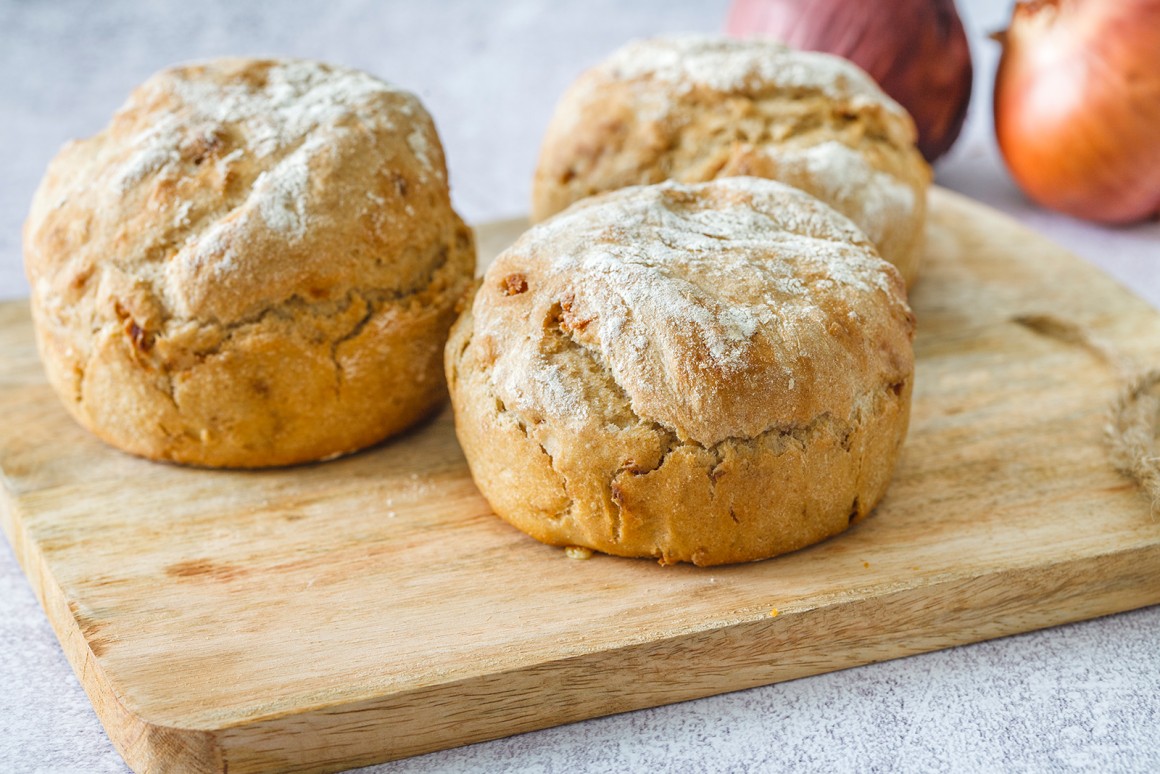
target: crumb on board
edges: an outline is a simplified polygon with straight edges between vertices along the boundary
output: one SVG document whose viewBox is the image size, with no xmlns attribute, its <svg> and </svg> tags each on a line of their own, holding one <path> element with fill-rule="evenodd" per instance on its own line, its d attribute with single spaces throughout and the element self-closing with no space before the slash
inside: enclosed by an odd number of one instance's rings
<svg viewBox="0 0 1160 774">
<path fill-rule="evenodd" d="M 772 617 L 777 617 L 780 613 L 778 609 L 773 607 L 770 611 L 769 616 Z"/>
<path fill-rule="evenodd" d="M 870 567 L 870 563 L 868 561 L 864 561 L 863 564 L 864 568 L 868 568 Z"/>
<path fill-rule="evenodd" d="M 571 559 L 585 560 L 591 558 L 593 553 L 591 549 L 579 546 L 567 546 L 564 550 L 566 556 Z"/>
</svg>

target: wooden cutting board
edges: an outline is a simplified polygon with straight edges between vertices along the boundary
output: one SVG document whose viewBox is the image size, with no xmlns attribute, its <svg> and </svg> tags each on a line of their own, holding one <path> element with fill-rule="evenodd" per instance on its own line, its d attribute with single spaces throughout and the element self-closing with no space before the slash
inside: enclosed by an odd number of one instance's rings
<svg viewBox="0 0 1160 774">
<path fill-rule="evenodd" d="M 762 563 L 705 569 L 599 556 L 582 562 L 527 538 L 493 517 L 470 480 L 447 412 L 411 433 L 363 454 L 329 463 L 268 472 L 209 472 L 148 463 L 105 447 L 70 420 L 43 381 L 25 303 L 0 305 L 0 462 L 5 532 L 116 748 L 137 771 L 337 770 L 607 714 L 725 692 L 1160 603 L 1160 523 L 1137 488 L 1110 468 L 1102 440 L 1105 409 L 1117 390 L 1116 376 L 1084 350 L 1036 333 L 1013 319 L 1044 311 L 1071 318 L 1144 363 L 1160 363 L 1160 314 L 1107 277 L 1005 217 L 956 195 L 935 190 L 924 275 L 911 298 L 919 321 L 917 374 L 910 436 L 889 495 L 873 516 L 825 544 Z M 511 240 L 521 225 L 508 222 L 479 229 L 484 259 Z"/>
</svg>

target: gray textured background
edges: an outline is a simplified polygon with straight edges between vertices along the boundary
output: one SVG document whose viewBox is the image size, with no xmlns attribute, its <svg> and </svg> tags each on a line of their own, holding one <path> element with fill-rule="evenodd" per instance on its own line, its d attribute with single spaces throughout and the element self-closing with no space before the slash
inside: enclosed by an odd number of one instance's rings
<svg viewBox="0 0 1160 774">
<path fill-rule="evenodd" d="M 577 72 L 628 38 L 666 31 L 719 30 L 727 3 L 502 0 L 494 2 L 375 3 L 370 1 L 253 3 L 223 0 L 67 2 L 0 2 L 0 275 L 0 299 L 27 295 L 20 263 L 20 225 L 43 168 L 63 141 L 97 132 L 133 86 L 157 69 L 175 61 L 224 54 L 276 54 L 315 57 L 360 67 L 418 92 L 435 116 L 447 148 L 456 205 L 470 222 L 525 212 L 536 151 L 555 98 Z M 1159 771 L 1160 762 L 1160 607 L 1129 614 L 683 704 L 601 719 L 375 767 L 382 772 L 475 771 L 940 771 Z M 126 771 L 95 717 L 6 543 L 0 540 L 0 771 Z M 959 1 L 976 50 L 977 88 L 964 138 L 938 169 L 938 182 L 1001 208 L 1113 273 L 1160 306 L 1160 224 L 1111 231 L 1046 213 L 1027 203 L 1009 183 L 993 146 L 988 111 L 996 51 L 981 33 L 1003 26 L 1008 0 Z"/>
</svg>

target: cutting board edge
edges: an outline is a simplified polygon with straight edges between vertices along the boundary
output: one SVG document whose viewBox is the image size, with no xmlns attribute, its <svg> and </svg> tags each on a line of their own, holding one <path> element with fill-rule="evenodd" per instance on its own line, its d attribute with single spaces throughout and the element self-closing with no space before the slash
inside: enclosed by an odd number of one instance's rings
<svg viewBox="0 0 1160 774">
<path fill-rule="evenodd" d="M 126 706 L 90 646 L 83 627 L 71 608 L 64 591 L 49 570 L 39 549 L 29 540 L 17 515 L 18 505 L 5 477 L 0 493 L 0 525 L 75 675 L 114 747 L 130 767 L 137 772 L 164 770 L 176 764 L 176 770 L 201 771 L 227 771 L 215 762 L 206 767 L 205 762 L 214 760 L 217 753 L 212 732 L 153 724 Z"/>
</svg>

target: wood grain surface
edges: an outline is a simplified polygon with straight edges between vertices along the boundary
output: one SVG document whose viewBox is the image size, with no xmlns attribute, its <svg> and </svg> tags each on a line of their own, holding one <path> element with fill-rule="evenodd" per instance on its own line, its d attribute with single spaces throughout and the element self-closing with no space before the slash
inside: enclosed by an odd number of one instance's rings
<svg viewBox="0 0 1160 774">
<path fill-rule="evenodd" d="M 447 411 L 410 433 L 367 452 L 329 463 L 262 472 L 216 472 L 149 463 L 107 448 L 69 419 L 43 380 L 25 303 L 0 304 L 0 458 L 3 528 L 113 742 L 136 771 L 337 770 L 583 719 L 775 682 L 1160 603 L 1160 523 L 1137 488 L 1110 468 L 1102 438 L 1105 413 L 1119 377 L 1084 350 L 1037 333 L 1014 320 L 1044 312 L 1076 321 L 1141 363 L 1160 363 L 1160 314 L 1095 269 L 997 213 L 954 194 L 935 190 L 923 276 L 911 297 L 919 322 L 916 387 L 910 436 L 888 497 L 871 517 L 837 538 L 791 555 L 747 565 L 703 569 L 600 556 L 582 562 L 531 540 L 494 518 L 471 482 Z M 487 258 L 519 232 L 519 223 L 480 228 L 481 253 Z"/>
</svg>

